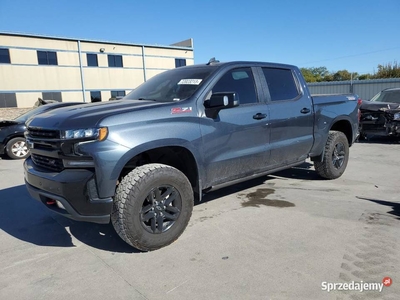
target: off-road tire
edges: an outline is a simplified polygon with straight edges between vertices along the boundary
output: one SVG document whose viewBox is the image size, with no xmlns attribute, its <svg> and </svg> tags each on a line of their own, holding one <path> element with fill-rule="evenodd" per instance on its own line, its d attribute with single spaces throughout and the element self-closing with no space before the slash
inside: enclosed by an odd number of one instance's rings
<svg viewBox="0 0 400 300">
<path fill-rule="evenodd" d="M 337 131 L 329 131 L 329 134 L 327 142 L 325 146 L 325 150 L 322 162 L 314 162 L 314 167 L 318 175 L 326 179 L 335 179 L 340 177 L 344 172 L 347 166 L 348 161 L 349 157 L 349 146 L 347 138 L 345 134 L 341 132 Z"/>
<path fill-rule="evenodd" d="M 29 156 L 29 150 L 27 146 L 25 138 L 19 137 L 15 137 L 17 138 L 14 138 L 9 141 L 8 142 L 6 146 L 6 153 L 9 158 L 14 159 L 23 159 Z"/>
<path fill-rule="evenodd" d="M 161 164 L 147 164 L 136 168 L 126 175 L 121 181 L 117 188 L 112 210 L 111 219 L 112 223 L 117 233 L 125 242 L 138 249 L 144 251 L 150 251 L 158 249 L 168 245 L 175 241 L 183 232 L 187 226 L 192 213 L 194 199 L 193 190 L 189 181 L 185 175 L 180 171 L 173 167 Z M 176 220 L 167 219 L 173 215 Z M 164 221 L 159 219 L 164 217 Z M 154 222 L 156 227 L 152 227 Z M 166 226 L 165 232 L 163 226 Z M 149 220 L 146 219 L 150 216 Z"/>
</svg>

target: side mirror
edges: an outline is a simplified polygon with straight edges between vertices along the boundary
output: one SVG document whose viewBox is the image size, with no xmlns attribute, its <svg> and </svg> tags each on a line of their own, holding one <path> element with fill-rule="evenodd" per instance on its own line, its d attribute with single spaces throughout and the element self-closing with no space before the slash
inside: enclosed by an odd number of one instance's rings
<svg viewBox="0 0 400 300">
<path fill-rule="evenodd" d="M 213 93 L 210 99 L 205 101 L 204 104 L 205 108 L 206 108 L 205 112 L 207 117 L 215 119 L 217 117 L 220 110 L 223 109 L 235 107 L 239 105 L 239 101 L 236 93 L 234 92 L 216 92 L 218 93 Z"/>
</svg>

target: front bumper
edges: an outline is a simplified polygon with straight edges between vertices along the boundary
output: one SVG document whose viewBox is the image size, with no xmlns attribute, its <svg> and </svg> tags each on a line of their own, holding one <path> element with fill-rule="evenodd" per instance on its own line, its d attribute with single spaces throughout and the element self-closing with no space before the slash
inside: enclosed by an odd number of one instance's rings
<svg viewBox="0 0 400 300">
<path fill-rule="evenodd" d="M 24 173 L 26 186 L 31 196 L 44 204 L 51 210 L 64 216 L 78 221 L 82 221 L 105 224 L 109 223 L 113 200 L 112 198 L 98 198 L 94 171 L 83 169 L 66 169 L 58 173 L 39 170 L 33 163 L 30 157 L 24 161 Z"/>
</svg>

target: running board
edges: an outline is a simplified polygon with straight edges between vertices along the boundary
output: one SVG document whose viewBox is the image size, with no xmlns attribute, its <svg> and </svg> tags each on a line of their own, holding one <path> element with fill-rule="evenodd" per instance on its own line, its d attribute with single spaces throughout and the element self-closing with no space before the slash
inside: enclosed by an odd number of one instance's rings
<svg viewBox="0 0 400 300">
<path fill-rule="evenodd" d="M 253 179 L 267 175 L 280 171 L 294 167 L 302 164 L 306 161 L 300 161 L 302 162 L 298 162 L 291 164 L 287 165 L 277 168 L 269 170 L 264 172 L 251 175 L 238 179 L 224 183 L 213 186 L 202 191 L 205 193 L 223 188 L 252 179 Z"/>
</svg>

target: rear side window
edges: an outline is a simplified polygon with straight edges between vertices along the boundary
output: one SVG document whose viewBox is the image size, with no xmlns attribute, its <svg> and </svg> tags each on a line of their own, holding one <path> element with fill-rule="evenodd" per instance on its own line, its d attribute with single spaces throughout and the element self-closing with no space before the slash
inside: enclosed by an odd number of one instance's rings
<svg viewBox="0 0 400 300">
<path fill-rule="evenodd" d="M 272 102 L 273 101 L 290 100 L 295 98 L 299 96 L 299 91 L 295 79 L 291 70 L 290 69 L 270 68 L 262 68 L 269 90 Z"/>
<path fill-rule="evenodd" d="M 239 104 L 253 104 L 258 102 L 257 100 L 255 87 L 253 74 L 251 68 L 237 68 L 229 71 L 223 75 L 215 85 L 212 91 L 213 93 L 218 92 L 235 92 L 239 99 Z"/>
</svg>

